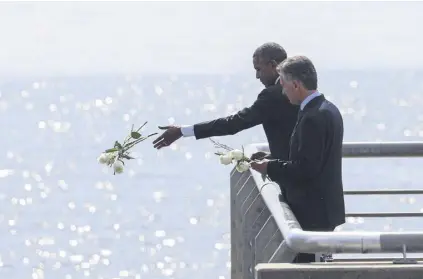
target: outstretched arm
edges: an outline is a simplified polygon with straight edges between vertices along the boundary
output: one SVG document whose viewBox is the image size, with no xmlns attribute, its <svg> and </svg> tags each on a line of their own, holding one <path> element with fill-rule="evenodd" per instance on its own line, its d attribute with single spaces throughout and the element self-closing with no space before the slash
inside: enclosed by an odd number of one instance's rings
<svg viewBox="0 0 423 279">
<path fill-rule="evenodd" d="M 203 122 L 196 124 L 192 127 L 185 127 L 185 131 L 188 135 L 193 129 L 196 139 L 201 139 L 216 136 L 220 136 L 233 135 L 243 130 L 245 130 L 261 124 L 267 118 L 274 106 L 274 102 L 270 92 L 265 88 L 258 96 L 257 100 L 254 102 L 252 106 L 245 108 L 235 114 L 210 121 Z"/>
<path fill-rule="evenodd" d="M 226 117 L 216 119 L 211 121 L 203 122 L 190 126 L 171 126 L 159 127 L 160 129 L 165 130 L 163 134 L 153 141 L 154 147 L 159 149 L 171 144 L 183 136 L 188 137 L 194 136 L 198 139 L 208 138 L 215 136 L 233 135 L 241 131 L 263 123 L 275 106 L 275 102 L 266 88 L 258 95 L 257 99 L 252 106 L 245 108 L 233 115 Z"/>
</svg>

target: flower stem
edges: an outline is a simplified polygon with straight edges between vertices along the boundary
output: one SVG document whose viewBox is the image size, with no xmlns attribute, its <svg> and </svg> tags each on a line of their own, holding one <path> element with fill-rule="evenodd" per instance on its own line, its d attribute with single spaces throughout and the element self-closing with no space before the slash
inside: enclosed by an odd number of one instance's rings
<svg viewBox="0 0 423 279">
<path fill-rule="evenodd" d="M 151 134 L 145 137 L 143 137 L 139 139 L 137 139 L 129 143 L 124 146 L 123 151 L 124 152 L 128 151 L 128 150 L 140 142 L 141 142 L 147 139 L 152 136 L 157 135 L 157 133 L 152 133 L 154 134 Z"/>
<path fill-rule="evenodd" d="M 135 132 L 139 132 L 148 122 L 147 121 Z"/>
</svg>

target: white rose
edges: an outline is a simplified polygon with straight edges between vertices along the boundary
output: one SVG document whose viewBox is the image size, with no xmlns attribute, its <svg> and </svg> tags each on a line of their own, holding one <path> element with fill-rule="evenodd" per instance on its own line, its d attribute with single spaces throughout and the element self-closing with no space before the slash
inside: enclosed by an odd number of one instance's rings
<svg viewBox="0 0 423 279">
<path fill-rule="evenodd" d="M 98 163 L 103 164 L 105 164 L 109 162 L 109 159 L 106 153 L 102 153 L 97 159 Z"/>
<path fill-rule="evenodd" d="M 232 158 L 238 161 L 243 159 L 244 157 L 244 155 L 242 151 L 240 150 L 234 149 L 236 150 L 232 150 L 230 153 Z"/>
<path fill-rule="evenodd" d="M 236 166 L 236 170 L 241 173 L 247 171 L 250 167 L 250 163 L 249 163 L 245 161 L 243 161 L 239 162 Z"/>
<path fill-rule="evenodd" d="M 228 165 L 232 163 L 232 157 L 227 155 L 220 155 L 220 163 L 224 165 Z"/>
<path fill-rule="evenodd" d="M 106 164 L 110 165 L 114 163 L 116 156 L 117 158 L 118 153 L 116 152 L 109 152 L 111 153 L 106 153 Z"/>
<path fill-rule="evenodd" d="M 124 167 L 123 163 L 121 161 L 117 161 L 113 163 L 113 168 L 115 173 L 123 173 Z"/>
</svg>

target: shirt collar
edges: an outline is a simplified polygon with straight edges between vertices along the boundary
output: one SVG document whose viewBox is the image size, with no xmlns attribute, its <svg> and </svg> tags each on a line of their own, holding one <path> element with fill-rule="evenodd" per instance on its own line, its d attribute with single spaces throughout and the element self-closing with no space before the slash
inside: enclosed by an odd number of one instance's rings
<svg viewBox="0 0 423 279">
<path fill-rule="evenodd" d="M 302 102 L 300 106 L 300 109 L 303 110 L 306 105 L 313 99 L 321 95 L 321 94 L 319 91 L 315 91 L 315 92 L 306 97 Z"/>
<path fill-rule="evenodd" d="M 279 82 L 280 84 L 280 77 L 279 75 L 275 82 L 275 84 L 276 86 Z"/>
</svg>

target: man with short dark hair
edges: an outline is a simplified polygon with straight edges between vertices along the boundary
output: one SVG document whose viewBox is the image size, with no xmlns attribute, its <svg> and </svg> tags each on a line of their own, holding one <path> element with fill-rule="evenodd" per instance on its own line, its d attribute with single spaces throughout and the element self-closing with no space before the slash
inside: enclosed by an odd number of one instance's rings
<svg viewBox="0 0 423 279">
<path fill-rule="evenodd" d="M 324 97 L 317 89 L 318 82 L 316 70 L 311 60 L 304 56 L 295 56 L 285 60 L 277 67 L 285 93 L 292 104 L 300 105 L 300 109 L 297 122 L 291 137 L 289 160 L 275 160 L 271 161 L 265 160 L 252 164 L 252 168 L 263 174 L 267 174 L 271 179 L 282 183 L 285 191 L 285 200 L 292 210 L 302 228 L 311 231 L 332 231 L 338 226 L 345 223 L 345 209 L 343 192 L 342 173 L 343 120 L 338 108 Z M 300 254 L 296 258 L 295 262 L 315 262 L 315 254 Z"/>
<path fill-rule="evenodd" d="M 258 96 L 256 101 L 249 107 L 243 109 L 234 115 L 200 123 L 190 126 L 174 126 L 158 127 L 166 131 L 153 141 L 154 147 L 158 149 L 168 146 L 183 136 L 186 137 L 195 136 L 196 139 L 200 139 L 218 136 L 232 135 L 249 128 L 262 124 L 269 144 L 270 151 L 272 158 L 281 159 L 288 159 L 289 149 L 289 140 L 297 117 L 299 106 L 291 104 L 287 98 L 282 92 L 282 87 L 279 81 L 279 75 L 276 68 L 287 56 L 286 51 L 279 45 L 275 43 L 265 43 L 256 49 L 253 55 L 253 63 L 256 73 L 256 78 L 262 82 L 265 87 Z M 263 158 L 266 154 L 258 153 L 251 158 Z"/>
</svg>

